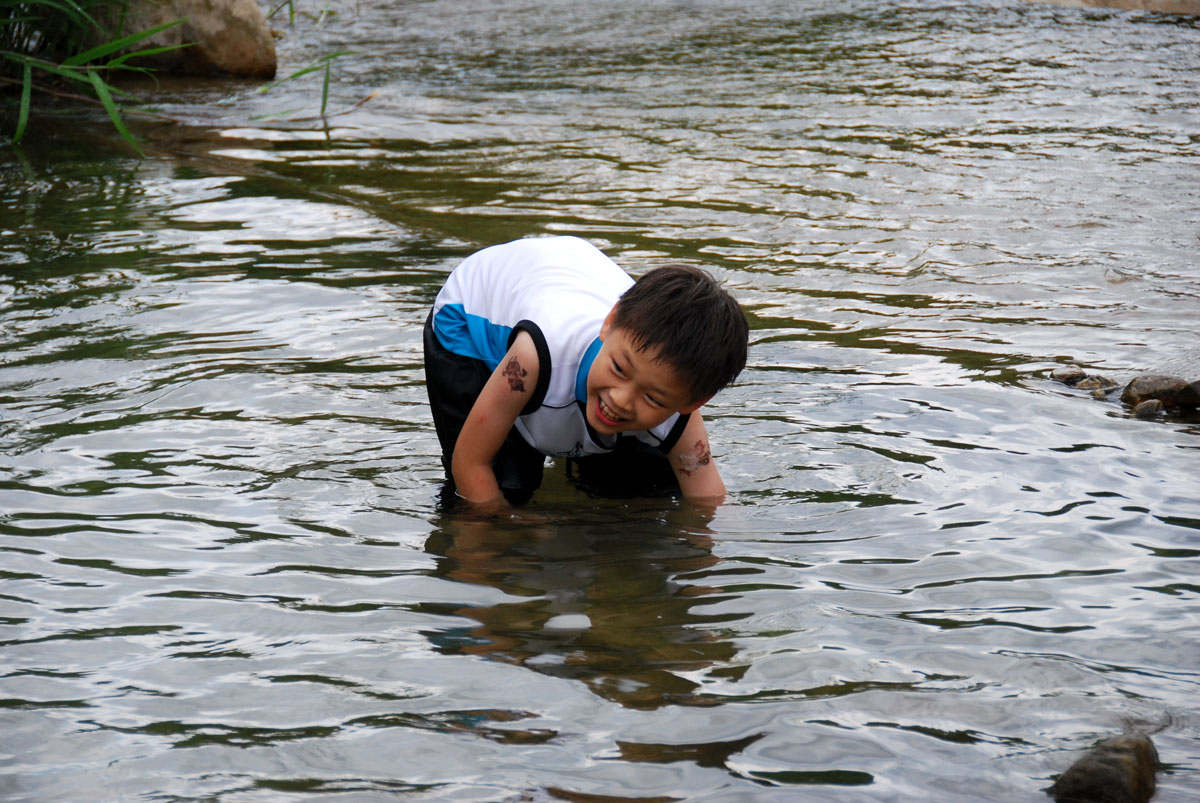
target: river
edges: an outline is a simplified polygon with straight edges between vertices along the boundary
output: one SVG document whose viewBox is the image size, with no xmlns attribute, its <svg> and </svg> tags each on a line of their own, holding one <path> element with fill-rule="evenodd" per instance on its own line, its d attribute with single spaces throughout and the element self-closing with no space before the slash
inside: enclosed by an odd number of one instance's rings
<svg viewBox="0 0 1200 803">
<path fill-rule="evenodd" d="M 359 0 L 277 16 L 282 76 L 336 50 L 324 122 L 319 72 L 260 92 L 254 83 L 173 79 L 137 90 L 165 117 L 132 120 L 147 156 L 138 159 L 97 112 L 45 107 L 22 146 L 0 148 L 0 791 L 6 801 L 146 800 L 169 801 L 1031 801 L 1091 743 L 1129 727 L 1151 730 L 1163 762 L 1156 802 L 1200 799 L 1200 422 L 1135 419 L 1123 405 L 1049 380 L 1049 370 L 1072 362 L 1122 383 L 1147 370 L 1200 379 L 1200 24 L 1194 18 L 1016 2 L 640 0 Z M 422 385 L 421 322 L 443 278 L 467 254 L 484 245 L 547 233 L 585 236 L 634 274 L 670 261 L 704 265 L 740 298 L 752 324 L 749 368 L 705 410 L 730 498 L 713 513 L 670 499 L 599 499 L 584 494 L 556 467 L 520 518 L 486 523 L 442 511 L 438 449 Z"/>
</svg>

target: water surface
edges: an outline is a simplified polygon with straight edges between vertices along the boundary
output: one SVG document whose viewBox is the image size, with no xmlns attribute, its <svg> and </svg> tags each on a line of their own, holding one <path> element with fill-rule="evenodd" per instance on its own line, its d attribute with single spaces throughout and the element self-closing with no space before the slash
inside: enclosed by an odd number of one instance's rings
<svg viewBox="0 0 1200 803">
<path fill-rule="evenodd" d="M 169 81 L 142 91 L 176 122 L 140 121 L 146 158 L 137 160 L 99 118 L 48 108 L 27 144 L 0 150 L 0 785 L 6 800 L 694 800 L 1033 801 L 1083 748 L 1133 722 L 1150 726 L 1165 764 L 1156 801 L 1191 802 L 1200 794 L 1200 725 L 1197 715 L 1200 426 L 1189 420 L 1148 421 L 1045 378 L 1053 366 L 1072 361 L 1123 382 L 1145 369 L 1199 378 L 1200 30 L 1191 18 L 1008 2 L 432 2 L 396 4 L 363 0 L 322 19 L 278 20 L 283 75 L 341 47 L 327 121 L 319 120 L 319 75 L 262 92 L 247 82 Z M 444 275 L 475 248 L 518 237 L 563 233 L 589 237 L 633 274 L 672 260 L 705 265 L 741 298 L 753 324 L 749 369 L 706 413 L 730 498 L 715 514 L 669 500 L 593 500 L 557 471 L 518 520 L 482 524 L 440 510 L 438 447 L 425 401 L 419 327 Z"/>
</svg>

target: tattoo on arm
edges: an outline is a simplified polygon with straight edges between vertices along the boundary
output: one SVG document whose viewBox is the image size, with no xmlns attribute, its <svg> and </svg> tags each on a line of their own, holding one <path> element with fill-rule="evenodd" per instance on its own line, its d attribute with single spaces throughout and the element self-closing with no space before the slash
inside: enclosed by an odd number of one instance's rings
<svg viewBox="0 0 1200 803">
<path fill-rule="evenodd" d="M 682 452 L 677 456 L 678 470 L 688 476 L 711 462 L 711 452 L 706 442 L 702 439 L 697 441 L 690 450 Z"/>
<path fill-rule="evenodd" d="M 511 390 L 515 392 L 524 392 L 525 388 L 524 377 L 526 377 L 528 372 L 522 368 L 517 358 L 514 356 L 509 359 L 505 365 L 502 374 L 508 381 Z"/>
</svg>

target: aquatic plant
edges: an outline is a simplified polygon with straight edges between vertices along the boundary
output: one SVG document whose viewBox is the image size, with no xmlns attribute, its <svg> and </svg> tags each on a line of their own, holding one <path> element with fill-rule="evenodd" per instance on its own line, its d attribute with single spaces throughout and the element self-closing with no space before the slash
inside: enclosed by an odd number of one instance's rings
<svg viewBox="0 0 1200 803">
<path fill-rule="evenodd" d="M 319 116 L 324 119 L 327 115 L 329 92 L 332 73 L 332 66 L 335 60 L 352 52 L 343 50 L 324 55 L 306 66 L 288 75 L 283 78 L 260 87 L 258 91 L 264 93 L 285 82 L 293 80 L 317 71 L 323 71 L 322 90 Z"/>
<path fill-rule="evenodd" d="M 81 84 L 105 110 L 117 131 L 141 155 L 136 139 L 124 124 L 122 106 L 117 100 L 131 100 L 132 96 L 113 86 L 106 78 L 120 70 L 147 71 L 128 62 L 132 59 L 188 46 L 178 45 L 136 49 L 139 43 L 182 22 L 176 20 L 139 32 L 114 38 L 96 19 L 115 9 L 118 20 L 125 4 L 108 0 L 0 0 L 0 70 L 0 82 L 20 87 L 17 124 L 11 141 L 15 144 L 21 141 L 28 127 L 33 89 L 73 99 L 90 99 L 62 88 Z M 99 44 L 88 46 L 97 39 L 108 39 Z M 47 80 L 35 80 L 35 75 Z"/>
<path fill-rule="evenodd" d="M 309 64 L 282 78 L 261 86 L 258 91 L 264 94 L 279 85 L 318 71 L 323 71 L 321 102 L 318 118 L 327 118 L 329 95 L 333 64 L 338 59 L 353 53 L 348 50 L 340 50 L 322 56 Z M 313 21 L 317 27 L 321 27 L 330 16 L 336 15 L 337 11 L 329 8 L 328 4 L 316 15 L 303 11 L 297 12 L 294 0 L 284 0 L 267 13 L 267 19 L 271 19 L 285 8 L 288 12 L 288 22 L 293 25 L 298 12 Z M 294 112 L 281 112 L 281 113 L 257 116 L 251 119 L 264 119 L 289 116 Z"/>
</svg>

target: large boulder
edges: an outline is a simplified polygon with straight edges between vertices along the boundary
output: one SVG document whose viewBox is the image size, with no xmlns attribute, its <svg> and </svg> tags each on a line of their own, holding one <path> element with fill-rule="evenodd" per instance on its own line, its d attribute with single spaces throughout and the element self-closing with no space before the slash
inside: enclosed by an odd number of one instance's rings
<svg viewBox="0 0 1200 803">
<path fill-rule="evenodd" d="M 118 30 L 113 36 L 131 34 L 179 19 L 186 19 L 183 23 L 168 29 L 138 44 L 136 49 L 140 49 L 192 43 L 187 47 L 141 58 L 131 63 L 164 71 L 199 75 L 270 79 L 274 77 L 277 65 L 274 41 L 261 10 L 254 0 L 129 0 Z"/>
<path fill-rule="evenodd" d="M 1145 374 L 1134 378 L 1122 391 L 1121 402 L 1135 407 L 1149 400 L 1158 400 L 1167 408 L 1193 407 L 1200 406 L 1200 382 L 1188 382 L 1181 378 L 1171 376 L 1152 374 Z"/>
</svg>

